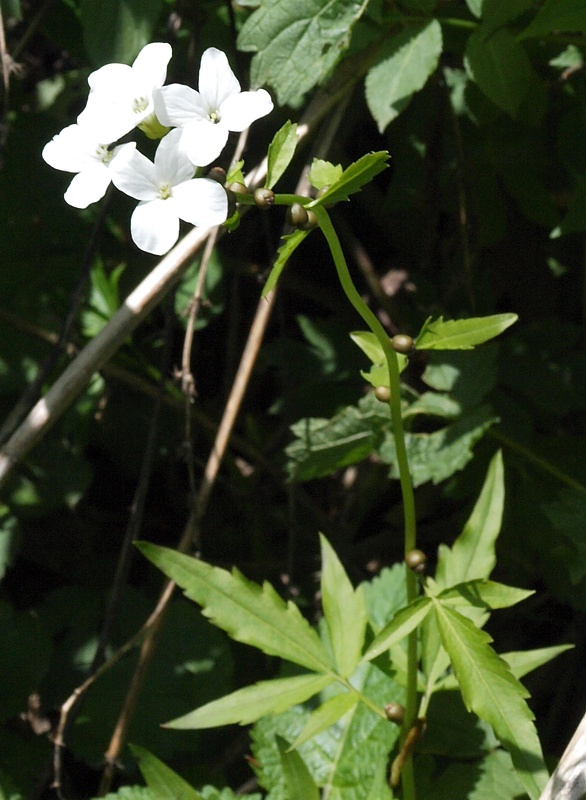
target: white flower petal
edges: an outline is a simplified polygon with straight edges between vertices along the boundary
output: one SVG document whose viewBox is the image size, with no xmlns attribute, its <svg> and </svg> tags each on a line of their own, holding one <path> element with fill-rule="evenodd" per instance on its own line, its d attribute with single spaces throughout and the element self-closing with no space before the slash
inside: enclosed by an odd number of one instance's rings
<svg viewBox="0 0 586 800">
<path fill-rule="evenodd" d="M 159 196 L 155 176 L 155 165 L 136 149 L 135 143 L 129 143 L 115 157 L 111 162 L 109 170 L 113 184 L 121 191 L 138 200 L 147 201 L 153 200 Z"/>
<path fill-rule="evenodd" d="M 152 89 L 156 87 L 161 87 L 165 81 L 168 63 L 172 55 L 172 49 L 169 43 L 156 42 L 145 45 L 140 52 L 133 63 L 132 68 L 135 73 L 140 77 L 141 82 Z"/>
<path fill-rule="evenodd" d="M 205 119 L 198 122 L 193 122 L 183 130 L 182 145 L 193 164 L 201 167 L 206 166 L 216 159 L 220 154 L 227 142 L 229 131 L 222 123 L 215 124 Z"/>
<path fill-rule="evenodd" d="M 210 47 L 203 53 L 200 66 L 199 79 L 199 90 L 209 111 L 218 110 L 223 102 L 229 97 L 240 92 L 240 84 L 230 67 L 226 54 L 216 48 Z"/>
<path fill-rule="evenodd" d="M 211 227 L 222 224 L 227 219 L 228 203 L 226 192 L 221 185 L 215 181 L 204 178 L 196 178 L 180 184 L 173 189 L 173 197 L 179 217 L 185 221 L 201 227 Z"/>
<path fill-rule="evenodd" d="M 97 150 L 99 144 L 75 123 L 65 128 L 43 147 L 42 157 L 52 168 L 70 172 L 78 172 L 97 162 L 99 157 Z"/>
<path fill-rule="evenodd" d="M 255 91 L 243 92 L 228 98 L 222 104 L 220 109 L 221 121 L 230 131 L 240 132 L 246 129 L 256 120 L 270 113 L 273 108 L 273 103 L 269 94 L 266 90 L 260 89 Z"/>
<path fill-rule="evenodd" d="M 88 78 L 88 82 L 91 92 L 102 91 L 106 93 L 110 92 L 123 91 L 127 87 L 133 84 L 135 79 L 132 68 L 128 64 L 112 63 L 105 65 L 91 73 Z"/>
<path fill-rule="evenodd" d="M 155 111 L 158 118 L 162 124 L 183 127 L 195 120 L 207 118 L 207 111 L 199 93 L 187 86 L 178 84 L 171 84 L 156 91 L 154 95 Z"/>
<path fill-rule="evenodd" d="M 173 186 L 193 178 L 195 169 L 181 145 L 182 130 L 177 128 L 165 136 L 159 143 L 155 156 L 155 172 L 157 183 L 168 183 Z"/>
<path fill-rule="evenodd" d="M 145 113 L 137 115 L 133 109 L 133 99 L 136 95 L 135 86 L 133 83 L 130 87 L 126 86 L 118 92 L 108 91 L 98 91 L 90 93 L 86 106 L 77 119 L 78 124 L 99 141 L 110 143 L 116 141 L 134 128 L 144 117 Z"/>
<path fill-rule="evenodd" d="M 82 209 L 99 200 L 103 197 L 111 181 L 111 173 L 107 166 L 101 163 L 97 162 L 92 165 L 81 172 L 73 178 L 64 196 L 65 201 L 71 206 Z"/>
<path fill-rule="evenodd" d="M 163 255 L 176 243 L 179 233 L 179 222 L 174 203 L 169 200 L 156 199 L 152 201 L 139 203 L 131 218 L 131 236 L 136 245 L 144 251 L 158 255 Z"/>
</svg>

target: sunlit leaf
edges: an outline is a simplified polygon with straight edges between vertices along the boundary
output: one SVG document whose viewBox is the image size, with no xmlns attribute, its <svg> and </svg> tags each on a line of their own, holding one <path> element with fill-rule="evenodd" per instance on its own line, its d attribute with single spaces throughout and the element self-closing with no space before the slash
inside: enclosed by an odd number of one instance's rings
<svg viewBox="0 0 586 800">
<path fill-rule="evenodd" d="M 355 692 L 346 691 L 332 697 L 321 703 L 318 707 L 311 715 L 301 732 L 292 744 L 290 748 L 297 748 L 306 741 L 314 737 L 334 724 L 345 714 L 356 706 L 359 701 L 359 695 Z"/>
<path fill-rule="evenodd" d="M 223 629 L 235 640 L 251 645 L 270 655 L 275 655 L 319 672 L 327 672 L 332 668 L 331 660 L 316 632 L 302 616 L 298 608 L 292 602 L 286 603 L 268 582 L 261 586 L 248 580 L 234 567 L 232 573 L 169 549 L 156 546 L 145 541 L 137 545 L 142 553 L 183 589 L 187 597 L 199 603 L 204 613 L 214 624 Z"/>
<path fill-rule="evenodd" d="M 295 751 L 288 748 L 287 743 L 282 738 L 277 736 L 276 741 L 279 752 L 285 782 L 287 789 L 288 797 L 292 799 L 297 798 L 303 798 L 303 800 L 319 800 L 319 791 L 308 769 L 300 755 Z"/>
<path fill-rule="evenodd" d="M 428 350 L 433 349 L 442 350 L 467 350 L 496 337 L 517 321 L 518 315 L 511 313 L 506 313 L 484 317 L 444 321 L 443 317 L 433 320 L 430 316 L 425 322 L 417 338 L 415 345 L 417 350 Z"/>
<path fill-rule="evenodd" d="M 143 46 L 152 40 L 153 32 L 162 10 L 163 4 L 162 0 L 122 0 L 118 2 L 102 2 L 102 0 L 81 0 L 80 12 L 85 47 L 93 63 L 98 66 L 113 62 L 130 64 Z"/>
<path fill-rule="evenodd" d="M 274 264 L 263 288 L 262 295 L 264 298 L 274 288 L 277 283 L 279 278 L 289 259 L 293 253 L 301 243 L 308 235 L 310 231 L 298 229 L 291 233 L 282 237 L 282 243 L 278 250 L 278 254 Z"/>
<path fill-rule="evenodd" d="M 268 159 L 267 175 L 265 186 L 268 188 L 273 188 L 287 168 L 294 155 L 297 143 L 297 124 L 287 121 L 276 133 L 268 148 L 267 161 Z"/>
<path fill-rule="evenodd" d="M 318 204 L 322 205 L 348 200 L 350 195 L 357 192 L 365 185 L 371 181 L 375 176 L 388 167 L 389 152 L 385 151 L 378 151 L 363 156 L 344 170 L 338 181 L 329 187 L 319 199 L 309 203 L 308 207 Z"/>
<path fill-rule="evenodd" d="M 372 660 L 409 635 L 425 618 L 431 609 L 431 600 L 427 597 L 421 597 L 396 613 L 393 618 L 377 635 L 363 656 L 363 661 Z"/>
<path fill-rule="evenodd" d="M 319 190 L 327 186 L 330 186 L 338 182 L 341 178 L 344 170 L 340 164 L 335 165 L 322 159 L 314 158 L 309 173 L 309 180 L 312 186 Z"/>
</svg>

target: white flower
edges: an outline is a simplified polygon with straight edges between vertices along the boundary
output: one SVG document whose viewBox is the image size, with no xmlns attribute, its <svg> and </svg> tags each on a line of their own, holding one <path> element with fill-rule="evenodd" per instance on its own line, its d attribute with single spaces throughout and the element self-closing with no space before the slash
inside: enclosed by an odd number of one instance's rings
<svg viewBox="0 0 586 800">
<path fill-rule="evenodd" d="M 215 48 L 209 48 L 202 55 L 199 77 L 199 92 L 183 85 L 175 84 L 162 88 L 155 93 L 155 111 L 161 124 L 180 127 L 183 131 L 181 145 L 194 165 L 206 166 L 219 156 L 227 141 L 230 131 L 242 132 L 254 121 L 269 113 L 273 107 L 270 95 L 264 90 L 241 92 L 239 83 L 230 67 L 225 53 Z"/>
<path fill-rule="evenodd" d="M 76 208 L 86 208 L 89 204 L 100 200 L 104 195 L 111 181 L 112 175 L 110 167 L 117 155 L 130 145 L 121 145 L 110 150 L 106 144 L 99 143 L 91 133 L 75 123 L 64 129 L 46 144 L 42 152 L 43 159 L 51 166 L 62 171 L 78 173 L 73 179 L 64 196 L 65 201 Z"/>
<path fill-rule="evenodd" d="M 77 120 L 79 124 L 92 130 L 95 136 L 101 141 L 114 142 L 137 126 L 147 127 L 154 113 L 153 92 L 164 84 L 166 76 L 166 69 L 172 54 L 171 46 L 166 43 L 152 43 L 143 47 L 132 66 L 116 63 L 106 65 L 90 74 L 88 80 L 90 92 L 86 107 Z"/>
<path fill-rule="evenodd" d="M 194 168 L 178 145 L 181 132 L 176 129 L 164 137 L 156 150 L 154 164 L 136 149 L 135 143 L 130 143 L 116 160 L 112 170 L 112 182 L 123 192 L 140 201 L 131 217 L 131 235 L 138 247 L 157 256 L 166 253 L 175 243 L 179 235 L 179 219 L 198 226 L 211 227 L 223 223 L 227 217 L 228 206 L 226 192 L 218 182 L 204 178 L 193 178 Z"/>
</svg>

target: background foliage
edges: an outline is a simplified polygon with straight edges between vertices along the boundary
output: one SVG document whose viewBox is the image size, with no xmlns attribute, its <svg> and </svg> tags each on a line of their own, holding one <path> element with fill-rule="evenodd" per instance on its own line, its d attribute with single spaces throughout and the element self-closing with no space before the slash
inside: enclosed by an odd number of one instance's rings
<svg viewBox="0 0 586 800">
<path fill-rule="evenodd" d="M 95 335 L 157 261 L 135 249 L 128 235 L 129 202 L 114 193 L 105 207 L 76 212 L 61 200 L 69 176 L 51 171 L 40 159 L 43 145 L 78 114 L 85 102 L 88 72 L 109 61 L 131 62 L 145 42 L 165 40 L 174 46 L 169 78 L 195 84 L 198 59 L 208 45 L 225 49 L 243 85 L 266 85 L 281 108 L 254 127 L 245 153 L 246 169 L 260 161 L 274 132 L 288 118 L 299 120 L 314 98 L 342 117 L 325 158 L 345 166 L 369 151 L 389 150 L 392 167 L 331 213 L 361 291 L 390 330 L 415 334 L 429 315 L 456 318 L 514 311 L 520 321 L 496 342 L 469 352 L 429 351 L 412 359 L 404 377 L 409 454 L 415 481 L 421 546 L 434 562 L 438 544 L 452 543 L 478 494 L 492 453 L 503 448 L 507 496 L 495 575 L 503 582 L 538 590 L 531 599 L 492 618 L 488 628 L 503 652 L 574 642 L 577 648 L 527 679 L 545 753 L 559 755 L 584 710 L 584 614 L 586 610 L 584 264 L 586 162 L 584 157 L 586 12 L 582 0 L 364 0 L 301 0 L 295 3 L 146 0 L 1 0 L 9 73 L 0 132 L 0 409 L 5 420 L 52 352 L 81 274 L 82 308 L 42 385 L 49 386 L 73 354 Z M 0 789 L 5 797 L 49 794 L 54 712 L 84 679 L 96 648 L 147 440 L 162 373 L 167 383 L 141 538 L 172 547 L 178 539 L 191 503 L 181 391 L 172 378 L 181 356 L 185 307 L 199 267 L 196 259 L 169 300 L 153 312 L 13 475 L 0 506 Z M 201 550 L 207 560 L 271 582 L 317 621 L 318 529 L 325 532 L 355 584 L 375 576 L 366 591 L 370 622 L 404 603 L 393 575 L 402 556 L 402 515 L 388 411 L 367 391 L 370 362 L 349 336 L 361 324 L 342 296 L 328 252 L 319 236 L 309 236 L 281 275 L 277 305 L 203 529 Z M 238 687 L 276 676 L 278 663 L 233 643 L 203 620 L 194 605 L 176 600 L 129 734 L 130 742 L 153 752 L 193 784 L 240 787 L 253 775 L 243 758 L 252 746 L 242 729 L 197 732 L 160 729 L 158 725 Z M 216 247 L 195 342 L 192 446 L 200 478 L 264 281 L 275 258 L 284 219 L 250 212 Z M 455 723 L 421 740 L 420 782 L 429 798 L 516 796 L 517 780 L 486 728 L 445 691 L 439 716 Z M 100 765 L 135 663 L 132 652 L 93 686 L 67 738 L 65 794 L 91 798 L 97 789 Z M 160 587 L 160 575 L 137 556 L 111 634 L 101 646 L 108 655 L 137 630 L 151 611 Z M 278 735 L 295 738 L 310 710 L 298 707 L 254 726 L 252 743 L 260 785 L 280 799 Z M 364 744 L 340 781 L 344 800 L 358 799 L 359 768 L 389 734 L 355 720 Z M 325 134 L 318 130 L 300 150 L 278 188 L 291 190 Z M 373 696 L 392 694 L 388 677 L 372 667 Z M 138 783 L 135 755 L 125 748 L 123 783 Z M 338 745 L 339 730 L 320 733 L 319 750 L 329 757 Z M 479 765 L 468 762 L 471 744 L 492 754 Z M 208 787 L 203 797 L 232 797 Z M 126 788 L 129 798 L 150 791 Z"/>
</svg>

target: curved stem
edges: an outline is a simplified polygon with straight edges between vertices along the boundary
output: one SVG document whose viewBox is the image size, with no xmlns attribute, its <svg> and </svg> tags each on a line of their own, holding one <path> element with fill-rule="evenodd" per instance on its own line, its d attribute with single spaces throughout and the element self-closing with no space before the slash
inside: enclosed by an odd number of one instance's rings
<svg viewBox="0 0 586 800">
<path fill-rule="evenodd" d="M 353 284 L 339 240 L 325 207 L 317 205 L 313 207 L 320 227 L 329 245 L 343 290 L 355 309 L 378 339 L 384 352 L 389 372 L 391 396 L 389 400 L 404 509 L 404 521 L 405 525 L 404 540 L 405 554 L 416 547 L 416 519 L 413 487 L 408 462 L 405 439 L 402 422 L 399 367 L 397 357 L 386 332 L 374 313 L 367 307 Z M 408 661 L 406 711 L 403 732 L 403 738 L 410 729 L 416 716 L 417 688 L 417 632 L 415 631 L 408 637 Z M 405 767 L 403 778 L 403 795 L 406 800 L 414 800 L 415 794 L 412 766 L 409 762 Z M 407 602 L 414 600 L 417 594 L 417 582 L 414 573 L 406 567 Z"/>
</svg>

